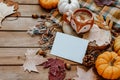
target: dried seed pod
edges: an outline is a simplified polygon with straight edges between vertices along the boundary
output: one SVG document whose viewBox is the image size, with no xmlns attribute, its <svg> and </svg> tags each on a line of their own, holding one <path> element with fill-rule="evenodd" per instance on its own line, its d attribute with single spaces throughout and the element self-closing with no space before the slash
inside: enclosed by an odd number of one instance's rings
<svg viewBox="0 0 120 80">
<path fill-rule="evenodd" d="M 34 19 L 38 19 L 39 16 L 38 15 L 34 13 L 33 15 L 32 13 L 32 18 Z"/>
<path fill-rule="evenodd" d="M 65 63 L 65 67 L 67 70 L 71 70 L 71 64 Z"/>
</svg>

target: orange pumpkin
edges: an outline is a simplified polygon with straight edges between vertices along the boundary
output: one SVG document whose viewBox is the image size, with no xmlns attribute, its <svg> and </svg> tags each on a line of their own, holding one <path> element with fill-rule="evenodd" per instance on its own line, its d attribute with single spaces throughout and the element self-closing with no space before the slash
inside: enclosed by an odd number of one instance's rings
<svg viewBox="0 0 120 80">
<path fill-rule="evenodd" d="M 52 9 L 57 7 L 59 0 L 39 0 L 39 2 L 41 6 L 42 7 L 46 9 Z"/>
<path fill-rule="evenodd" d="M 114 52 L 107 52 L 107 51 L 103 53 L 98 56 L 96 62 L 95 61 L 95 66 L 99 75 L 101 75 L 103 78 L 108 79 L 116 79 L 120 77 L 120 57 L 118 56 L 119 55 Z"/>
<path fill-rule="evenodd" d="M 114 50 L 120 57 L 120 36 L 119 36 L 115 39 L 114 46 Z"/>
</svg>

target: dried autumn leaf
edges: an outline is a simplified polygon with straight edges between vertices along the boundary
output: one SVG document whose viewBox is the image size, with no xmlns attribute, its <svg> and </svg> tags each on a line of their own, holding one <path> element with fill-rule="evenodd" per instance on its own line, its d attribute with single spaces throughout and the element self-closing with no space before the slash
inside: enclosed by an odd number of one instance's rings
<svg viewBox="0 0 120 80">
<path fill-rule="evenodd" d="M 66 76 L 65 69 L 64 61 L 60 60 L 61 59 L 57 59 L 49 58 L 51 59 L 47 59 L 49 60 L 47 61 L 42 64 L 44 67 L 45 68 L 49 68 L 49 80 L 64 80 L 65 76 Z"/>
<path fill-rule="evenodd" d="M 104 21 L 104 17 L 102 15 L 98 15 L 96 16 L 97 20 L 95 20 L 95 24 L 97 24 L 100 28 L 108 30 L 112 30 L 113 25 L 113 21 L 110 19 L 111 18 L 107 16 L 105 20 Z"/>
<path fill-rule="evenodd" d="M 0 28 L 2 26 L 2 22 L 5 17 L 14 13 L 15 13 L 18 8 L 18 4 L 12 1 L 8 0 L 5 1 L 1 0 L 0 1 Z"/>
<path fill-rule="evenodd" d="M 48 59 L 41 57 L 43 56 L 37 55 L 36 56 L 37 51 L 36 50 L 28 49 L 26 53 L 25 52 L 26 60 L 23 65 L 24 69 L 24 71 L 28 70 L 29 72 L 34 71 L 34 72 L 38 72 L 37 67 L 36 69 L 36 65 L 37 65 L 41 64 L 47 60 Z"/>
<path fill-rule="evenodd" d="M 82 68 L 77 67 L 77 76 L 79 76 L 72 79 L 79 80 L 97 80 L 97 78 L 92 69 L 91 67 L 87 72 Z"/>
<path fill-rule="evenodd" d="M 99 6 L 106 6 L 104 5 L 108 6 L 112 5 L 115 1 L 116 0 L 94 0 L 95 3 Z"/>
</svg>

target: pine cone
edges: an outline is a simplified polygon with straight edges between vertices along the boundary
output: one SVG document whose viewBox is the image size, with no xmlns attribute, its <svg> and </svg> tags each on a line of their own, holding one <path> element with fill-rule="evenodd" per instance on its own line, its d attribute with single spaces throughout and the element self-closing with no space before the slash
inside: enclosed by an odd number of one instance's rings
<svg viewBox="0 0 120 80">
<path fill-rule="evenodd" d="M 87 66 L 88 67 L 92 67 L 90 66 L 94 65 L 95 59 L 93 55 L 85 55 L 85 57 L 83 59 L 83 65 Z"/>
</svg>

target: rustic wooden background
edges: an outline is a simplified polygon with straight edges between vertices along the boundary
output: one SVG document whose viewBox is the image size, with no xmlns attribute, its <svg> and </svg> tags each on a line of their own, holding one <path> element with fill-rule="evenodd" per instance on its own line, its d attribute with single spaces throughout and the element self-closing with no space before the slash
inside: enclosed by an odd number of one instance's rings
<svg viewBox="0 0 120 80">
<path fill-rule="evenodd" d="M 40 6 L 39 7 L 38 0 L 14 0 L 14 1 L 19 3 L 19 10 L 18 10 L 21 14 L 21 16 L 16 20 L 14 20 L 12 19 L 15 19 L 15 17 L 7 17 L 3 22 L 3 26 L 0 30 L 0 80 L 48 80 L 48 69 L 43 69 L 43 67 L 41 66 L 37 66 L 40 72 L 41 73 L 32 73 L 24 72 L 23 69 L 22 65 L 23 65 L 25 58 L 24 59 L 24 54 L 28 48 L 32 48 L 37 49 L 41 46 L 38 43 L 39 38 L 38 36 L 34 37 L 29 36 L 26 32 L 29 28 L 37 24 L 39 20 L 40 19 L 32 19 L 31 15 L 34 13 L 39 14 L 47 14 L 46 10 L 45 12 Z M 72 64 L 72 69 L 71 71 L 67 71 L 67 74 L 66 79 L 71 78 L 76 75 L 76 66 L 78 66 L 78 64 L 67 60 L 63 60 L 66 62 Z M 49 55 L 49 57 L 51 57 L 55 58 L 55 56 Z M 11 22 L 10 20 L 13 20 Z"/>
</svg>

